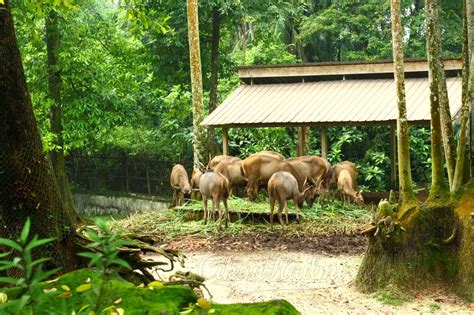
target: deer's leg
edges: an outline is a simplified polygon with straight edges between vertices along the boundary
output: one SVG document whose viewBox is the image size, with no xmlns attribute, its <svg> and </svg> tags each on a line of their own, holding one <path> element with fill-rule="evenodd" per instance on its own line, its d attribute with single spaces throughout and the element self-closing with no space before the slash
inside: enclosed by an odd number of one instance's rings
<svg viewBox="0 0 474 315">
<path fill-rule="evenodd" d="M 218 222 L 219 228 L 221 227 L 222 219 L 222 213 L 220 207 L 220 199 L 217 195 L 215 198 L 215 203 L 217 207 L 218 215 Z"/>
<path fill-rule="evenodd" d="M 280 197 L 279 202 L 278 214 L 278 218 L 280 225 L 284 226 L 283 225 L 282 214 L 283 209 L 285 206 L 285 201 L 283 201 Z"/>
<path fill-rule="evenodd" d="M 210 216 L 211 218 L 210 220 L 214 221 L 215 219 L 215 201 L 213 197 L 214 196 L 211 196 L 212 208 Z"/>
<path fill-rule="evenodd" d="M 275 197 L 270 195 L 270 222 L 273 227 L 274 210 L 275 201 Z"/>
<path fill-rule="evenodd" d="M 228 222 L 230 222 L 230 215 L 229 215 L 227 199 L 225 197 L 223 200 L 225 211 L 224 215 L 225 221 L 225 226 L 227 229 L 228 225 Z"/>
<path fill-rule="evenodd" d="M 285 209 L 286 225 L 290 224 L 289 223 L 288 216 L 288 205 L 286 201 L 285 202 Z"/>
<path fill-rule="evenodd" d="M 293 197 L 293 201 L 296 209 L 297 210 L 296 214 L 296 218 L 298 223 L 300 222 L 299 216 L 299 212 L 302 211 L 299 207 L 298 205 L 297 198 L 295 197 Z M 288 223 L 288 217 L 287 219 L 287 225 Z M 287 210 L 288 212 L 288 208 L 287 206 Z"/>
<path fill-rule="evenodd" d="M 204 224 L 206 224 L 209 218 L 208 217 L 208 200 L 207 196 L 203 195 L 202 197 L 204 208 Z"/>
</svg>

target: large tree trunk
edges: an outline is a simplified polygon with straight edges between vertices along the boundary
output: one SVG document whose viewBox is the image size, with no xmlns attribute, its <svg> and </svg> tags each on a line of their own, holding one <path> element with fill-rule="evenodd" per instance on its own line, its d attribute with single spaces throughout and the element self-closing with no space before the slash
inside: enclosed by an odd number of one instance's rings
<svg viewBox="0 0 474 315">
<path fill-rule="evenodd" d="M 217 106 L 217 98 L 218 76 L 218 62 L 219 52 L 220 30 L 220 14 L 218 6 L 214 6 L 212 10 L 212 33 L 211 56 L 211 68 L 210 85 L 209 108 L 209 114 L 213 112 Z M 217 148 L 215 137 L 215 130 L 213 127 L 209 127 L 208 132 L 208 138 L 210 158 L 214 157 L 216 154 Z"/>
<path fill-rule="evenodd" d="M 462 80 L 462 105 L 460 123 L 459 141 L 457 147 L 457 156 L 452 188 L 451 191 L 455 194 L 457 194 L 465 182 L 467 178 L 466 174 L 469 169 L 469 164 L 467 163 L 469 160 L 468 133 L 469 129 L 468 127 L 470 103 L 471 99 L 469 95 L 469 77 L 474 75 L 474 72 L 470 73 L 469 57 L 468 36 L 466 1 L 464 0 L 463 27 L 463 44 L 462 57 L 463 61 Z"/>
<path fill-rule="evenodd" d="M 400 197 L 402 204 L 410 204 L 414 202 L 415 198 L 413 190 L 411 173 L 409 145 L 408 126 L 406 110 L 406 102 L 404 78 L 403 46 L 401 21 L 400 12 L 400 1 L 393 0 L 395 1 L 391 1 L 392 23 L 393 52 L 395 81 L 397 90 L 398 108 L 397 130 L 398 130 L 397 138 L 398 152 L 398 162 Z"/>
<path fill-rule="evenodd" d="M 425 0 L 426 29 L 427 37 L 427 51 L 429 71 L 430 93 L 431 129 L 431 144 L 432 166 L 432 182 L 430 192 L 430 200 L 444 199 L 448 197 L 448 189 L 444 173 L 443 158 L 443 146 L 441 120 L 440 107 L 441 100 L 440 97 L 441 92 L 439 88 L 441 79 L 439 69 L 439 65 L 441 57 L 439 53 L 440 41 L 439 33 L 436 32 L 437 14 L 436 0 Z"/>
<path fill-rule="evenodd" d="M 61 76 L 58 67 L 58 55 L 61 38 L 59 29 L 57 12 L 51 9 L 46 19 L 46 35 L 47 57 L 48 87 L 48 93 L 53 102 L 50 111 L 51 132 L 56 136 L 56 143 L 58 148 L 54 150 L 50 153 L 54 171 L 65 207 L 72 213 L 74 213 L 74 207 L 73 200 L 68 178 L 66 172 L 65 162 L 62 120 L 61 85 Z"/>
<path fill-rule="evenodd" d="M 432 0 L 426 2 L 426 7 L 425 11 L 428 34 L 427 47 L 428 58 L 431 62 L 430 70 L 432 70 L 432 74 L 438 84 L 438 92 L 437 99 L 439 99 L 441 130 L 447 169 L 448 179 L 451 188 L 453 183 L 456 156 L 454 135 L 453 134 L 453 128 L 450 110 L 446 81 L 446 77 L 442 60 L 442 54 L 441 35 L 439 27 L 439 23 L 437 1 L 430 1 Z"/>
<path fill-rule="evenodd" d="M 5 5 L 0 7 L 0 97 L 1 101 L 0 120 L 0 141 L 1 145 L 0 156 L 0 233 L 2 237 L 13 238 L 17 237 L 27 217 L 31 218 L 32 225 L 31 229 L 33 234 L 37 234 L 41 237 L 53 237 L 57 239 L 52 245 L 43 247 L 41 253 L 42 257 L 52 257 L 52 265 L 63 267 L 65 271 L 75 268 L 77 258 L 75 254 L 76 248 L 73 242 L 75 232 L 76 214 L 69 211 L 65 208 L 49 161 L 42 152 L 41 140 L 33 112 L 32 104 L 27 88 L 8 0 L 6 0 Z"/>
<path fill-rule="evenodd" d="M 474 233 L 471 214 L 474 203 L 474 183 L 464 188 L 458 203 L 454 206 L 450 203 L 444 204 L 440 202 L 434 203 L 418 204 L 410 207 L 381 201 L 370 225 L 365 228 L 363 232 L 369 239 L 369 244 L 356 279 L 356 284 L 362 291 L 371 292 L 379 290 L 394 290 L 394 292 L 408 292 L 422 289 L 433 285 L 445 284 L 470 301 L 474 301 L 474 266 L 472 262 L 474 258 Z M 439 111 L 438 113 L 437 139 L 438 145 L 435 154 L 442 155 L 442 142 L 439 127 Z M 399 12 L 399 0 L 392 0 L 392 19 L 396 19 Z M 430 88 L 436 90 L 439 86 L 431 81 Z"/>
<path fill-rule="evenodd" d="M 201 62 L 200 51 L 198 16 L 198 4 L 197 0 L 187 0 L 188 31 L 190 58 L 192 93 L 193 113 L 193 135 L 194 157 L 194 167 L 199 168 L 204 162 L 206 154 L 206 148 L 205 129 L 200 125 L 203 119 L 203 115 L 202 111 L 203 107 Z"/>
<path fill-rule="evenodd" d="M 471 173 L 471 177 L 474 176 L 474 110 L 472 105 L 472 101 L 474 98 L 474 81 L 472 68 L 470 69 L 469 88 L 470 104 L 471 108 L 470 121 L 470 159 L 471 163 L 470 165 Z M 468 48 L 469 46 L 468 54 L 472 62 L 474 51 L 474 5 L 471 0 L 466 0 L 466 7 L 468 34 Z"/>
</svg>

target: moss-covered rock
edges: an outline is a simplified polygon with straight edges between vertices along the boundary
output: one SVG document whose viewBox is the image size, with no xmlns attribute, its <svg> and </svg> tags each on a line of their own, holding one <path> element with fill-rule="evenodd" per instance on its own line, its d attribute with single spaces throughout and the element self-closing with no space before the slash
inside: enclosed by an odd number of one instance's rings
<svg viewBox="0 0 474 315">
<path fill-rule="evenodd" d="M 101 301 L 102 308 L 110 306 L 124 309 L 125 314 L 178 314 L 188 308 L 190 314 L 243 314 L 254 315 L 261 314 L 290 315 L 299 313 L 291 304 L 284 300 L 277 300 L 259 303 L 243 304 L 211 304 L 206 308 L 199 307 L 198 299 L 194 292 L 187 288 L 179 286 L 167 286 L 150 288 L 144 287 L 137 287 L 119 277 L 115 277 L 106 282 L 95 278 L 94 270 L 88 269 L 82 269 L 63 275 L 54 281 L 42 284 L 45 294 L 40 297 L 38 307 L 38 314 L 65 314 L 74 311 L 78 314 L 81 309 L 87 313 L 92 307 L 86 305 L 94 305 L 101 286 L 105 288 Z M 5 291 L 11 300 L 19 297 L 23 291 L 13 288 Z M 85 283 L 87 289 L 83 291 Z M 82 290 L 78 289 L 82 285 Z"/>
</svg>

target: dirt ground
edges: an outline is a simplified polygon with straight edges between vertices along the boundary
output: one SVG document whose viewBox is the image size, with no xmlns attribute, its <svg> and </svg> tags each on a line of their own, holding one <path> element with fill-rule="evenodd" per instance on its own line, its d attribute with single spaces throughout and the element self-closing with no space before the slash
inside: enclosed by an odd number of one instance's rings
<svg viewBox="0 0 474 315">
<path fill-rule="evenodd" d="M 447 294 L 442 290 L 434 289 L 429 292 L 418 292 L 412 300 L 399 306 L 387 305 L 382 303 L 373 296 L 364 294 L 357 291 L 352 283 L 362 259 L 362 255 L 347 254 L 331 255 L 316 253 L 274 250 L 240 251 L 238 250 L 213 252 L 201 250 L 187 253 L 186 270 L 194 272 L 203 276 L 207 279 L 205 283 L 212 295 L 212 299 L 205 293 L 207 298 L 219 303 L 254 302 L 275 299 L 285 299 L 292 303 L 302 314 L 416 314 L 432 312 L 446 314 L 474 314 L 474 310 L 469 312 L 470 306 L 451 294 Z"/>
<path fill-rule="evenodd" d="M 267 234 L 243 235 L 234 238 L 229 236 L 221 238 L 196 236 L 179 238 L 174 241 L 162 245 L 178 249 L 187 256 L 185 270 L 194 272 L 206 278 L 205 284 L 211 293 L 212 298 L 205 292 L 206 298 L 219 303 L 237 303 L 254 302 L 275 299 L 285 299 L 292 303 L 302 314 L 412 314 L 429 313 L 454 314 L 474 314 L 474 305 L 467 304 L 454 295 L 438 288 L 433 288 L 427 292 L 416 292 L 410 300 L 399 306 L 384 304 L 373 295 L 367 295 L 357 291 L 352 283 L 362 259 L 366 244 L 364 239 L 355 235 L 334 235 L 330 237 L 296 235 L 291 237 L 277 232 Z"/>
</svg>

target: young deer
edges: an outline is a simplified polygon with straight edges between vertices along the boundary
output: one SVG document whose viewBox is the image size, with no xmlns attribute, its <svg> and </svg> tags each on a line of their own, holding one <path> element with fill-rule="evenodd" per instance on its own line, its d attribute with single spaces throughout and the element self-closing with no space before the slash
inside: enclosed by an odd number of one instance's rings
<svg viewBox="0 0 474 315">
<path fill-rule="evenodd" d="M 309 191 L 309 187 L 300 192 L 298 187 L 298 183 L 295 177 L 291 173 L 284 171 L 279 171 L 272 175 L 268 183 L 268 191 L 270 202 L 270 221 L 273 225 L 273 214 L 276 199 L 279 203 L 278 214 L 278 219 L 281 225 L 283 225 L 282 216 L 282 210 L 285 209 L 286 223 L 288 225 L 288 214 L 287 199 L 292 198 L 296 207 L 301 211 L 306 195 Z M 297 213 L 297 218 L 299 222 L 299 217 Z"/>
<path fill-rule="evenodd" d="M 222 200 L 224 204 L 225 210 L 224 216 L 225 222 L 225 228 L 230 220 L 228 209 L 227 200 L 229 196 L 229 183 L 226 177 L 220 173 L 211 171 L 207 171 L 200 177 L 199 187 L 202 197 L 204 208 L 204 223 L 206 223 L 211 219 L 213 219 L 216 205 L 218 210 L 219 218 L 219 227 L 221 227 L 222 217 L 222 213 L 220 207 L 220 201 Z M 208 211 L 208 198 L 212 197 L 212 211 L 210 214 Z"/>
</svg>

